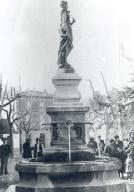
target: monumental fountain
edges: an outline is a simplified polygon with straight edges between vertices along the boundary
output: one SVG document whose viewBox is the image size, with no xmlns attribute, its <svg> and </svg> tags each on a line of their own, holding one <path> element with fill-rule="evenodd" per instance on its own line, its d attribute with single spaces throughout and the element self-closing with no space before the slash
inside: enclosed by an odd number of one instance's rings
<svg viewBox="0 0 134 192">
<path fill-rule="evenodd" d="M 72 66 L 68 63 L 67 59 L 73 47 L 72 25 L 76 22 L 71 16 L 68 10 L 68 6 L 66 1 L 61 1 L 61 15 L 60 36 L 61 38 L 58 55 L 58 70 L 52 81 L 55 87 L 54 100 L 52 106 L 47 106 L 47 112 L 51 118 L 51 124 L 50 128 L 51 134 L 51 147 L 46 149 L 42 160 L 37 158 L 35 162 L 27 161 L 23 161 L 23 160 L 16 165 L 16 170 L 18 171 L 20 180 L 16 187 L 16 192 L 98 192 L 126 192 L 125 184 L 119 179 L 118 170 L 121 166 L 120 162 L 116 158 L 100 157 L 96 157 L 93 151 L 86 146 L 85 137 L 86 139 L 85 124 L 85 114 L 89 111 L 88 107 L 83 105 L 78 87 L 81 81 L 81 77 L 77 74 Z"/>
</svg>

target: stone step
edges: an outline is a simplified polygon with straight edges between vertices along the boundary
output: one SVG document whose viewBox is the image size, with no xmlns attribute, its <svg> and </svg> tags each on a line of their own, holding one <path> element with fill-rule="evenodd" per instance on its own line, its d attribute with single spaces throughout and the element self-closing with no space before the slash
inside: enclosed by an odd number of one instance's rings
<svg viewBox="0 0 134 192">
<path fill-rule="evenodd" d="M 51 144 L 56 145 L 68 145 L 70 143 L 66 142 L 68 143 L 64 142 L 54 142 Z M 71 142 L 71 145 L 80 145 L 84 143 L 81 142 Z"/>
<path fill-rule="evenodd" d="M 55 140 L 57 141 L 53 141 L 52 144 L 55 145 L 68 145 L 69 141 L 67 140 Z M 72 141 L 71 139 L 71 144 L 74 145 L 79 145 L 84 143 L 80 140 L 76 140 Z"/>
<path fill-rule="evenodd" d="M 66 139 L 60 138 L 59 138 L 54 141 L 64 141 L 68 142 L 69 141 L 69 139 L 68 139 L 64 138 Z M 72 138 L 70 139 L 73 143 L 74 140 L 75 141 L 83 141 L 81 139 Z"/>
<path fill-rule="evenodd" d="M 65 144 L 58 143 L 60 144 L 54 143 L 53 142 L 52 146 L 56 146 L 59 147 L 57 146 L 62 147 L 67 147 L 68 149 L 68 144 L 63 143 Z M 83 144 L 77 144 L 79 143 L 76 144 L 72 144 L 70 145 L 77 148 L 77 146 L 81 146 Z"/>
<path fill-rule="evenodd" d="M 68 142 L 69 140 L 65 139 L 66 140 L 60 139 L 55 140 L 53 141 L 62 142 Z M 70 140 L 71 142 L 82 142 L 82 140 L 78 140 L 74 139 L 76 140 Z"/>
</svg>

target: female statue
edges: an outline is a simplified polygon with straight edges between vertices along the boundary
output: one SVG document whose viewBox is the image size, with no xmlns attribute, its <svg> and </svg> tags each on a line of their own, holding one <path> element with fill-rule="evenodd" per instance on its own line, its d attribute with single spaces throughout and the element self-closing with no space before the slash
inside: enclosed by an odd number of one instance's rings
<svg viewBox="0 0 134 192">
<path fill-rule="evenodd" d="M 58 62 L 59 68 L 63 68 L 67 70 L 68 69 L 71 69 L 71 73 L 73 69 L 74 72 L 74 70 L 67 62 L 67 58 L 71 51 L 73 47 L 72 41 L 73 43 L 72 29 L 71 27 L 72 25 L 75 21 L 73 18 L 71 23 L 70 18 L 70 11 L 68 11 L 68 5 L 66 1 L 61 1 L 61 5 L 60 5 L 62 9 L 61 14 L 61 20 L 60 31 L 59 29 L 61 39 L 60 44 L 59 50 L 58 53 Z M 69 73 L 70 70 L 68 70 Z"/>
</svg>

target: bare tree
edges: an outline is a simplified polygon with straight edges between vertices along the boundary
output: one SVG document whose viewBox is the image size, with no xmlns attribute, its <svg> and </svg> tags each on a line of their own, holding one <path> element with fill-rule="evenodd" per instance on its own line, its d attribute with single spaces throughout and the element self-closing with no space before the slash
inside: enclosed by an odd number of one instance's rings
<svg viewBox="0 0 134 192">
<path fill-rule="evenodd" d="M 19 96 L 20 98 L 20 94 L 15 94 L 15 93 L 14 91 L 14 95 L 10 95 L 10 97 L 8 96 L 7 98 L 7 83 L 5 86 L 4 92 L 2 92 L 2 87 L 0 90 L 0 119 L 1 117 L 1 116 L 3 108 L 7 107 L 9 105 L 13 103 L 11 102 L 14 102 Z"/>
<path fill-rule="evenodd" d="M 20 153 L 22 153 L 22 135 L 23 131 L 25 134 L 25 138 L 29 138 L 30 137 L 32 128 L 31 127 L 31 119 L 32 117 L 30 113 L 29 112 L 28 110 L 26 115 L 22 117 L 22 113 L 20 116 L 21 118 L 19 120 L 15 121 L 15 125 L 17 126 L 19 132 L 20 140 L 19 138 L 20 144 L 19 142 L 20 148 Z"/>
<path fill-rule="evenodd" d="M 30 138 L 31 136 L 31 132 L 32 130 L 36 130 L 37 125 L 38 127 L 38 122 L 34 122 L 32 116 L 32 105 L 33 105 L 32 101 L 32 97 L 29 99 L 24 101 L 27 103 L 28 100 L 29 102 L 28 101 L 29 105 L 28 104 L 23 112 L 22 112 L 20 108 L 20 102 L 19 104 L 19 108 L 18 117 L 20 117 L 16 122 L 15 120 L 15 124 L 18 129 L 20 138 L 20 153 L 22 153 L 22 136 L 23 132 L 25 134 L 25 138 Z M 26 115 L 24 116 L 23 117 L 24 111 L 26 111 Z"/>
<path fill-rule="evenodd" d="M 10 143 L 12 152 L 12 156 L 14 156 L 13 143 L 13 138 L 14 126 L 15 122 L 16 122 L 20 119 L 27 115 L 27 112 L 18 116 L 18 115 L 15 108 L 15 101 L 18 97 L 18 95 L 9 97 L 9 95 L 6 90 L 6 96 L 5 98 L 7 102 L 6 103 L 3 108 L 3 104 L 2 106 L 2 112 L 3 110 L 6 114 L 6 117 L 9 125 L 10 139 Z"/>
</svg>

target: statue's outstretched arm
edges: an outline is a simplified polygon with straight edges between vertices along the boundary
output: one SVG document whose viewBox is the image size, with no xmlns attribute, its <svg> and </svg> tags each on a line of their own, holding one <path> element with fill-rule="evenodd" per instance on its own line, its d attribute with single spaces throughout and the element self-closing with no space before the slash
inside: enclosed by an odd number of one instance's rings
<svg viewBox="0 0 134 192">
<path fill-rule="evenodd" d="M 73 25 L 76 21 L 73 17 L 73 21 L 69 23 L 71 24 L 69 25 Z"/>
</svg>

